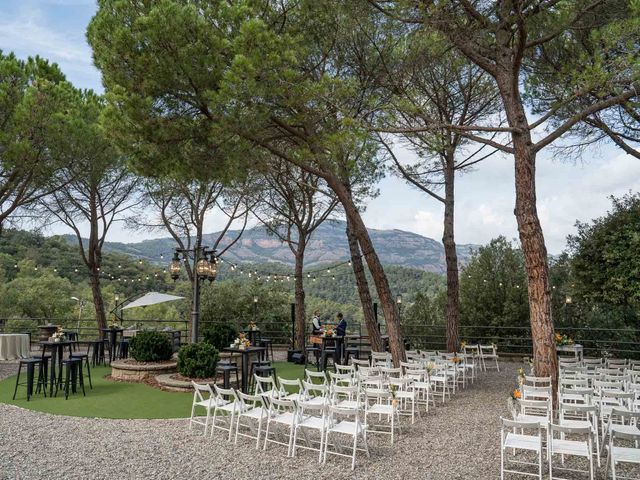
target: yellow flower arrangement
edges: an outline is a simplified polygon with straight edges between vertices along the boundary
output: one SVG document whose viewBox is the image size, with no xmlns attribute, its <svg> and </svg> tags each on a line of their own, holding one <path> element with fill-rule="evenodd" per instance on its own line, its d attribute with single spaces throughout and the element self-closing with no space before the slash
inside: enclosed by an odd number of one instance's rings
<svg viewBox="0 0 640 480">
<path fill-rule="evenodd" d="M 562 334 L 558 332 L 556 332 L 554 338 L 555 338 L 555 342 L 557 346 L 573 345 L 574 343 L 573 339 L 572 339 L 568 336 L 566 334 Z"/>
<path fill-rule="evenodd" d="M 464 350 L 467 345 L 467 342 L 465 341 L 461 341 L 460 344 L 460 349 L 463 350 Z"/>
</svg>

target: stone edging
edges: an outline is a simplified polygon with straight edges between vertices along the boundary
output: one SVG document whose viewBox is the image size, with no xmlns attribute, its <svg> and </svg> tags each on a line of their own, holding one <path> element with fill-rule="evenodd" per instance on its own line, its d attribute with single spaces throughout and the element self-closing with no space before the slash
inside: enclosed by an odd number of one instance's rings
<svg viewBox="0 0 640 480">
<path fill-rule="evenodd" d="M 130 364 L 123 360 L 117 360 L 111 363 L 112 371 L 111 378 L 118 380 L 141 382 L 149 378 L 158 374 L 166 374 L 175 373 L 177 370 L 177 362 L 175 361 L 160 363 L 138 364 Z"/>
</svg>

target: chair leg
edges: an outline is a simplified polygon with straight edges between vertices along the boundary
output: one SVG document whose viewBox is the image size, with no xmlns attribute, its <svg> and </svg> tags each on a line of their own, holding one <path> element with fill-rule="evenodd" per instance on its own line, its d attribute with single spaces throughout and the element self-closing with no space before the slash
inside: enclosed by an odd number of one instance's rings
<svg viewBox="0 0 640 480">
<path fill-rule="evenodd" d="M 92 389 L 91 371 L 88 358 L 86 360 L 87 375 L 89 383 L 90 389 Z"/>
<path fill-rule="evenodd" d="M 15 400 L 19 383 L 20 376 L 21 374 L 22 364 L 19 364 L 19 369 L 17 374 L 15 387 L 13 397 L 12 399 Z"/>
</svg>

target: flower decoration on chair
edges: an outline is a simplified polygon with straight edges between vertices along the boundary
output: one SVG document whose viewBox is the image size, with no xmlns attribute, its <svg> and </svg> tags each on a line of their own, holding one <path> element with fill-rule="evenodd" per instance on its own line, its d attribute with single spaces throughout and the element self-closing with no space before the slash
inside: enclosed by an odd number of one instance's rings
<svg viewBox="0 0 640 480">
<path fill-rule="evenodd" d="M 458 364 L 462 362 L 462 358 L 461 358 L 456 355 L 457 356 L 452 357 L 451 360 L 453 363 Z"/>
<path fill-rule="evenodd" d="M 460 350 L 463 351 L 464 351 L 465 347 L 467 346 L 467 342 L 463 340 L 463 341 L 460 342 Z"/>
<path fill-rule="evenodd" d="M 434 362 L 427 362 L 425 366 L 426 371 L 430 374 L 435 368 L 436 366 Z"/>
<path fill-rule="evenodd" d="M 556 331 L 555 336 L 555 340 L 556 346 L 560 346 L 573 345 L 574 343 L 573 339 L 572 339 L 568 336 L 566 334 L 562 334 Z"/>
<path fill-rule="evenodd" d="M 513 390 L 510 395 L 507 403 L 510 411 L 511 411 L 513 418 L 516 418 L 517 412 L 518 401 L 521 399 L 522 395 L 520 388 L 519 386 Z"/>
<path fill-rule="evenodd" d="M 524 368 L 520 367 L 517 372 L 518 374 L 518 381 L 519 385 L 522 385 L 524 382 L 526 373 L 525 372 Z"/>
<path fill-rule="evenodd" d="M 250 347 L 251 347 L 251 343 L 249 339 L 246 337 L 244 333 L 239 333 L 238 337 L 235 339 L 232 345 L 233 348 L 237 348 L 241 350 L 244 350 Z"/>
<path fill-rule="evenodd" d="M 258 329 L 257 324 L 252 321 L 250 321 L 247 327 L 247 330 L 252 331 L 257 331 Z"/>
<path fill-rule="evenodd" d="M 396 407 L 398 403 L 397 397 L 397 393 L 398 387 L 396 384 L 390 384 L 389 387 L 392 399 L 392 403 L 391 401 L 393 407 Z"/>
</svg>

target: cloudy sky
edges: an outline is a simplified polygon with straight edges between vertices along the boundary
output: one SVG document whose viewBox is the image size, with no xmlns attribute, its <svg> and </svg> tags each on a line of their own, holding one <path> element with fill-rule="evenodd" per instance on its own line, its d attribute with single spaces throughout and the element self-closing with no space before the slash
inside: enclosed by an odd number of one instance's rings
<svg viewBox="0 0 640 480">
<path fill-rule="evenodd" d="M 586 221 L 604 214 L 611 205 L 607 197 L 640 190 L 640 162 L 606 145 L 588 152 L 580 161 L 552 158 L 547 152 L 539 156 L 537 170 L 539 211 L 550 253 L 559 253 L 564 248 L 566 235 L 573 232 L 576 220 Z M 99 73 L 92 64 L 91 51 L 85 39 L 85 29 L 96 8 L 93 0 L 0 0 L 0 49 L 5 52 L 13 51 L 20 57 L 40 55 L 58 63 L 71 81 L 78 87 L 102 90 Z M 459 178 L 457 184 L 456 231 L 458 243 L 484 243 L 499 235 L 516 239 L 517 233 L 513 211 L 514 201 L 513 162 L 507 157 L 486 160 L 478 169 Z M 442 232 L 441 222 L 442 210 L 437 202 L 410 188 L 400 180 L 390 176 L 380 183 L 380 196 L 369 203 L 365 216 L 366 225 L 373 228 L 402 229 L 439 239 Z M 127 231 L 117 227 L 109 240 L 120 241 L 135 241 L 149 237 L 149 233 Z M 399 155 L 407 160 L 410 153 L 400 150 Z M 212 218 L 209 230 L 216 230 L 216 221 Z M 63 228 L 54 228 L 53 233 L 63 233 Z"/>
</svg>

